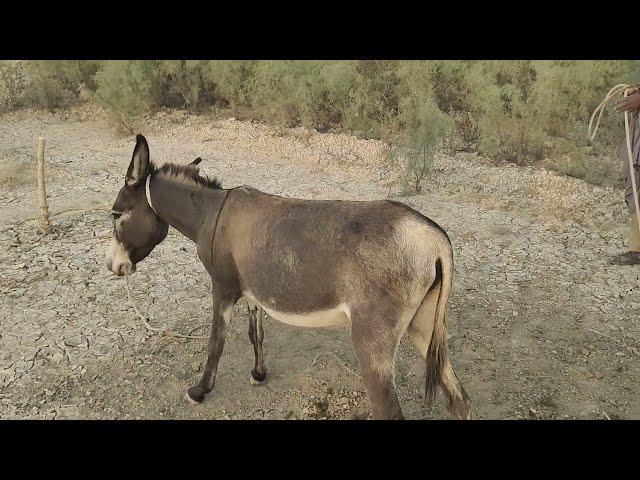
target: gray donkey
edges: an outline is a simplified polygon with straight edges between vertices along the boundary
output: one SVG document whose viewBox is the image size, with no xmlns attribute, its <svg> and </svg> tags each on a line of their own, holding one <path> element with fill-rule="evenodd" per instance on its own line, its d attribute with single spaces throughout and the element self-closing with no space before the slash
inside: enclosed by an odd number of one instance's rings
<svg viewBox="0 0 640 480">
<path fill-rule="evenodd" d="M 211 277 L 213 286 L 213 317 L 206 364 L 201 380 L 187 391 L 186 399 L 199 404 L 213 388 L 232 308 L 243 295 L 250 303 L 249 335 L 255 349 L 256 363 L 251 375 L 253 381 L 264 381 L 266 374 L 262 353 L 261 308 L 273 318 L 292 325 L 311 327 L 350 325 L 352 341 L 375 419 L 403 419 L 395 388 L 395 357 L 400 340 L 406 331 L 426 361 L 426 399 L 432 402 L 439 384 L 447 398 L 449 411 L 458 418 L 470 419 L 470 402 L 448 358 L 445 310 L 452 285 L 453 253 L 448 236 L 437 224 L 404 204 L 393 201 L 329 201 L 286 198 L 268 194 L 247 186 L 225 189 L 217 182 L 199 174 L 199 159 L 188 165 L 167 164 L 158 168 L 151 162 L 148 144 L 143 135 L 137 135 L 133 156 L 122 187 L 113 206 L 114 230 L 106 261 L 108 269 L 119 276 L 135 273 L 137 263 L 144 259 L 166 236 L 169 224 L 195 242 L 200 260 Z"/>
</svg>

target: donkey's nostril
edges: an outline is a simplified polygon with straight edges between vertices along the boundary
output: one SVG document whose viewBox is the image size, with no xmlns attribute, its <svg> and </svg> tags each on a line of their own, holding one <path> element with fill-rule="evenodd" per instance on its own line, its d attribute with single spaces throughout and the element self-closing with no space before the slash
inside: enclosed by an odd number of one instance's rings
<svg viewBox="0 0 640 480">
<path fill-rule="evenodd" d="M 119 265 L 118 274 L 122 276 L 123 275 L 129 275 L 135 272 L 135 266 L 130 262 L 125 262 Z"/>
</svg>

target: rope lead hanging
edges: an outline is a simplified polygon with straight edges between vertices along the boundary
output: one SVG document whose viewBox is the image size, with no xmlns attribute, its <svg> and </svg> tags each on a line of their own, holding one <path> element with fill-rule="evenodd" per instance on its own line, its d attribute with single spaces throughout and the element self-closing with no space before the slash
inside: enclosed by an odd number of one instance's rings
<svg viewBox="0 0 640 480">
<path fill-rule="evenodd" d="M 145 317 L 138 308 L 131 291 L 128 276 L 124 276 L 124 282 L 129 302 L 136 315 L 142 322 L 146 329 L 152 333 L 175 338 L 194 339 L 208 339 L 208 336 L 201 336 L 185 335 L 173 332 L 167 329 L 161 329 L 155 328 L 150 325 Z"/>
</svg>

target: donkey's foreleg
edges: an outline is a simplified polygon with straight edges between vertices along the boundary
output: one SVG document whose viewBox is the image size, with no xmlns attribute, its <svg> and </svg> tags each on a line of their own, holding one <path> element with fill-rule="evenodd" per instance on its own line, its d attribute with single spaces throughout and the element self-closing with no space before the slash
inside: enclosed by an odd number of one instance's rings
<svg viewBox="0 0 640 480">
<path fill-rule="evenodd" d="M 371 404 L 371 412 L 374 419 L 400 420 L 404 418 L 399 404 L 395 387 L 395 352 L 399 339 L 393 328 L 387 328 L 381 324 L 381 329 L 375 328 L 375 322 L 378 318 L 363 325 L 352 324 L 352 341 Z"/>
<path fill-rule="evenodd" d="M 208 356 L 202 377 L 199 383 L 188 389 L 186 399 L 193 403 L 199 403 L 203 401 L 206 394 L 212 391 L 214 387 L 218 364 L 223 351 L 226 332 L 230 319 L 234 302 L 227 300 L 218 300 L 214 299 L 214 312 L 211 331 L 208 346 Z"/>
<path fill-rule="evenodd" d="M 264 311 L 258 306 L 249 305 L 249 324 L 248 335 L 254 349 L 255 359 L 255 364 L 250 376 L 250 383 L 253 385 L 259 385 L 266 379 L 267 371 L 265 365 L 262 345 L 264 336 L 263 325 Z"/>
</svg>

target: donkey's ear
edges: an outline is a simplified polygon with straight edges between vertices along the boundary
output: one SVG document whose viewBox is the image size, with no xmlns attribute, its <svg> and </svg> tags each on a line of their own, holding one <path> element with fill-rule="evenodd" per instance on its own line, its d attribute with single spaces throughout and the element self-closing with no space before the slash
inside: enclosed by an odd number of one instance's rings
<svg viewBox="0 0 640 480">
<path fill-rule="evenodd" d="M 140 134 L 136 134 L 136 143 L 131 161 L 125 179 L 125 184 L 128 186 L 134 186 L 145 180 L 148 174 L 149 162 L 149 148 L 146 140 L 144 136 Z"/>
<path fill-rule="evenodd" d="M 188 165 L 195 166 L 196 166 L 202 162 L 202 158 L 199 157 L 197 158 Z"/>
</svg>

